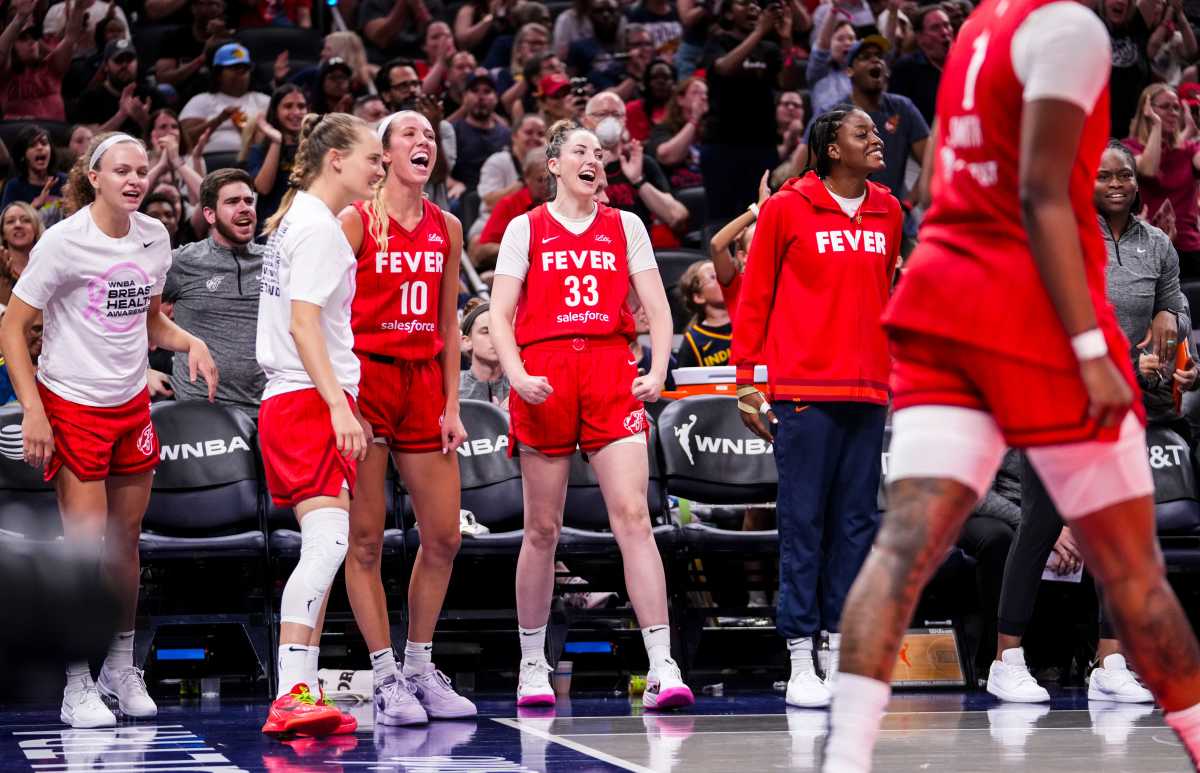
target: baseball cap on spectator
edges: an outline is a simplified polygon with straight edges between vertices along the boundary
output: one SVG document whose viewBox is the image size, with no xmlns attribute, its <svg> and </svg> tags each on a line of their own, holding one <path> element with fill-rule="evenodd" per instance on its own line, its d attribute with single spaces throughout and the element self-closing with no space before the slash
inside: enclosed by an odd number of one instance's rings
<svg viewBox="0 0 1200 773">
<path fill-rule="evenodd" d="M 552 73 L 545 76 L 539 81 L 538 88 L 538 97 L 553 97 L 558 95 L 560 91 L 569 87 L 571 82 L 569 77 L 562 73 Z"/>
<path fill-rule="evenodd" d="M 104 49 L 104 61 L 108 61 L 114 59 L 122 57 L 137 57 L 137 52 L 130 39 L 116 39 L 108 42 Z"/>
<path fill-rule="evenodd" d="M 1200 83 L 1193 83 L 1183 83 L 1177 89 L 1180 100 L 1185 104 L 1191 106 L 1200 105 Z"/>
<path fill-rule="evenodd" d="M 877 48 L 883 56 L 890 52 L 892 46 L 889 40 L 881 35 L 873 34 L 865 37 L 853 45 L 849 50 L 847 57 L 847 65 L 852 64 L 859 55 L 865 53 L 870 49 Z"/>
<path fill-rule="evenodd" d="M 469 91 L 479 84 L 484 83 L 488 85 L 495 91 L 497 87 L 496 81 L 486 69 L 480 68 L 468 78 L 465 88 Z"/>
<path fill-rule="evenodd" d="M 213 59 L 213 67 L 225 67 L 241 65 L 250 66 L 253 64 L 248 51 L 245 47 L 237 43 L 227 43 L 216 50 Z"/>
<path fill-rule="evenodd" d="M 343 59 L 339 57 L 333 57 L 321 64 L 320 69 L 319 77 L 324 78 L 330 72 L 335 69 L 343 71 L 348 77 L 353 76 L 353 71 L 350 65 Z"/>
</svg>

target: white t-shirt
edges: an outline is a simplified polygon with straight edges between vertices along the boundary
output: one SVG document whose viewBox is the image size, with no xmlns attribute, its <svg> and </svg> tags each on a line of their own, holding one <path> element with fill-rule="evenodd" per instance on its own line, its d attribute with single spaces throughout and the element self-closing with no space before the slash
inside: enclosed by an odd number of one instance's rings
<svg viewBox="0 0 1200 773">
<path fill-rule="evenodd" d="M 147 388 L 148 347 L 147 314 L 152 298 L 161 294 L 171 262 L 170 239 L 162 223 L 142 213 L 132 213 L 129 232 L 122 238 L 108 237 L 92 219 L 89 205 L 47 230 L 31 251 L 29 263 L 12 292 L 30 305 L 44 312 L 43 348 L 38 363 L 38 379 L 55 394 L 74 403 L 109 408 L 127 403 Z"/>
<path fill-rule="evenodd" d="M 353 350 L 353 335 L 351 327 L 351 304 L 354 296 L 357 261 L 336 217 L 321 200 L 303 191 L 298 191 L 290 208 L 277 229 L 270 237 L 262 265 L 256 348 L 257 359 L 267 378 L 263 399 L 315 386 L 304 367 L 290 332 L 292 301 L 305 301 L 321 307 L 320 324 L 335 376 L 344 390 L 357 397 L 361 366 Z"/>
<path fill-rule="evenodd" d="M 240 97 L 234 97 L 218 92 L 201 92 L 188 101 L 180 114 L 180 119 L 201 119 L 206 121 L 217 116 L 226 108 L 232 106 L 239 106 L 246 115 L 246 121 L 253 123 L 257 115 L 266 112 L 269 106 L 270 99 L 267 95 L 256 92 L 248 92 Z M 205 148 L 205 152 L 233 152 L 241 149 L 241 133 L 229 118 L 214 129 Z"/>
<path fill-rule="evenodd" d="M 1029 14 L 1013 36 L 1010 51 L 1015 74 L 1024 87 L 1023 98 L 1026 102 L 1042 99 L 1058 99 L 1076 104 L 1090 114 L 1108 80 L 1112 58 L 1110 38 L 1104 25 L 1094 11 L 1073 0 L 1061 0 L 1041 7 Z"/>
<path fill-rule="evenodd" d="M 530 226 L 527 214 L 522 214 L 509 223 L 502 238 L 496 265 L 495 273 L 510 276 L 524 280 L 529 270 L 529 254 Z M 622 210 L 620 214 L 627 245 L 627 261 L 630 275 L 657 268 L 656 262 L 648 233 L 642 221 L 636 214 Z M 551 204 L 546 210 L 567 230 L 577 235 L 587 230 L 596 216 L 597 208 L 584 218 L 568 218 L 557 212 Z"/>
<path fill-rule="evenodd" d="M 85 10 L 85 32 L 84 45 L 77 49 L 77 53 L 83 50 L 94 51 L 94 34 L 97 23 L 108 14 L 111 5 L 116 5 L 113 14 L 114 18 L 119 19 L 127 32 L 130 28 L 127 18 L 121 7 L 114 2 L 110 3 L 105 0 L 97 0 Z M 57 2 L 47 9 L 42 25 L 43 34 L 55 37 L 62 37 L 65 31 L 66 21 L 66 12 L 65 3 Z"/>
<path fill-rule="evenodd" d="M 841 196 L 827 189 L 831 196 L 848 217 L 854 217 L 865 200 L 866 192 L 857 197 L 850 198 Z"/>
</svg>

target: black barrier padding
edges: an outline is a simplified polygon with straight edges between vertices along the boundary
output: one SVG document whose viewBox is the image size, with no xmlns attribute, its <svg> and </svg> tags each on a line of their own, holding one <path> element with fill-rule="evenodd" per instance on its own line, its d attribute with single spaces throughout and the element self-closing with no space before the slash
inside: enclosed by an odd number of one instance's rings
<svg viewBox="0 0 1200 773">
<path fill-rule="evenodd" d="M 670 494 L 710 504 L 736 504 L 775 501 L 777 490 L 777 473 L 771 445 L 753 435 L 740 421 L 735 397 L 707 395 L 684 398 L 667 406 L 659 418 L 658 427 L 664 477 Z"/>
<path fill-rule="evenodd" d="M 191 490 L 257 480 L 256 429 L 252 420 L 243 413 L 235 409 L 202 401 L 156 402 L 150 412 L 161 444 L 160 461 L 154 479 L 154 491 Z"/>
</svg>

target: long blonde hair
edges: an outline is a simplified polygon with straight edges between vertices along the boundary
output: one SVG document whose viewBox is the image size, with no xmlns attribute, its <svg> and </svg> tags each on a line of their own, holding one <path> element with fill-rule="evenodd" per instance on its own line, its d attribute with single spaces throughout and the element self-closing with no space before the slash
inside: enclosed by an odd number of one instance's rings
<svg viewBox="0 0 1200 773">
<path fill-rule="evenodd" d="M 360 133 L 368 128 L 366 123 L 361 119 L 345 113 L 315 114 L 310 113 L 304 117 L 299 136 L 299 140 L 288 182 L 289 188 L 285 194 L 277 211 L 264 223 L 264 234 L 269 235 L 277 229 L 293 203 L 297 190 L 307 190 L 322 171 L 324 159 L 330 150 L 349 151 L 359 140 Z"/>
<path fill-rule="evenodd" d="M 386 189 L 391 170 L 389 165 L 383 182 L 378 185 L 368 206 L 370 218 L 368 232 L 377 245 L 386 245 L 388 236 L 388 214 L 386 200 Z M 391 132 L 397 120 L 408 115 L 416 115 L 424 117 L 420 112 L 413 110 L 405 110 L 394 114 L 389 118 L 385 131 L 380 138 L 384 151 L 388 151 Z M 440 143 L 435 142 L 435 153 L 440 153 Z"/>
<path fill-rule="evenodd" d="M 1174 93 L 1174 89 L 1169 85 L 1162 83 L 1154 83 L 1143 89 L 1138 99 L 1136 110 L 1130 124 L 1130 136 L 1145 145 L 1149 135 L 1150 126 L 1144 114 L 1147 105 L 1161 94 L 1168 92 Z"/>
</svg>

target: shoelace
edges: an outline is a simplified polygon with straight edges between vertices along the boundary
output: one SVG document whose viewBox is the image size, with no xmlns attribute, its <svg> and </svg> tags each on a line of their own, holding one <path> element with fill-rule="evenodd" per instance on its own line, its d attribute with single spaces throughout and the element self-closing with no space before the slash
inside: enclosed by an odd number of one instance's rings
<svg viewBox="0 0 1200 773">
<path fill-rule="evenodd" d="M 521 668 L 523 673 L 527 672 L 531 678 L 544 678 L 549 674 L 553 672 L 553 668 L 547 663 L 534 661 L 523 661 Z"/>
<path fill-rule="evenodd" d="M 308 705 L 316 705 L 316 700 L 312 693 L 307 688 L 303 688 L 299 693 L 294 694 L 295 699 L 297 702 L 304 703 Z"/>
<path fill-rule="evenodd" d="M 1013 667 L 1013 671 L 1015 675 L 1016 680 L 1021 687 L 1030 684 L 1037 685 L 1037 681 L 1027 669 L 1022 667 Z"/>
<path fill-rule="evenodd" d="M 123 686 L 128 686 L 132 680 L 132 685 L 135 690 L 148 694 L 148 690 L 144 681 L 144 671 L 135 667 L 123 669 L 119 672 L 118 678 Z"/>
</svg>

